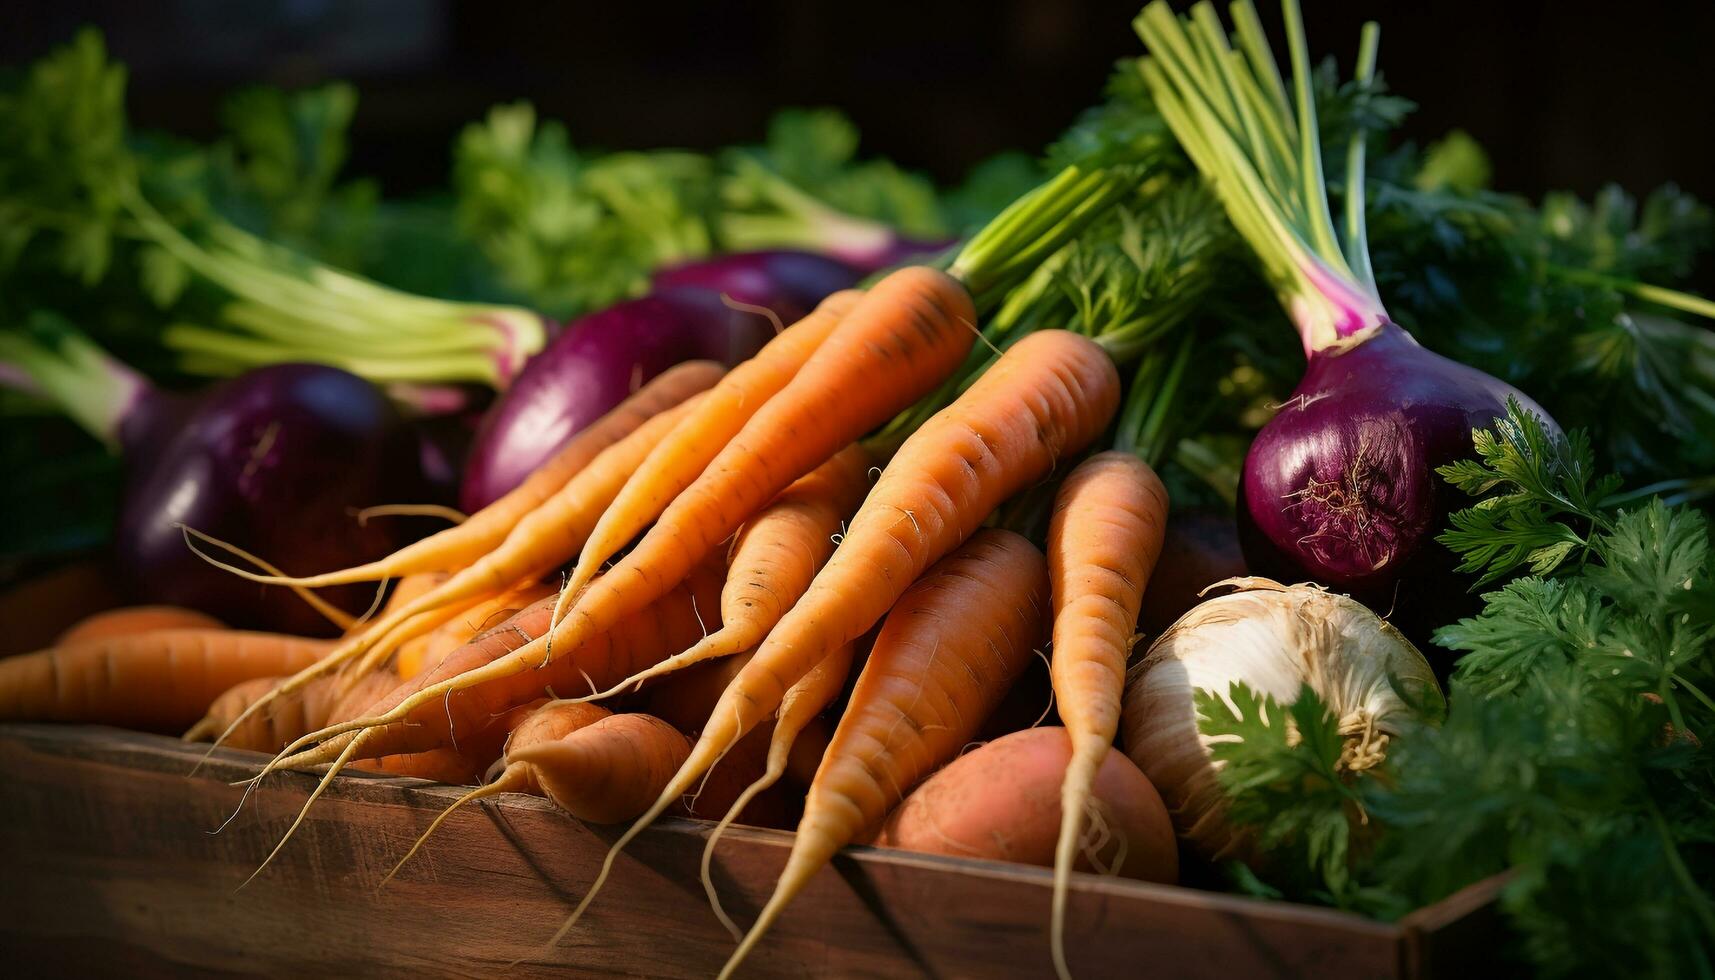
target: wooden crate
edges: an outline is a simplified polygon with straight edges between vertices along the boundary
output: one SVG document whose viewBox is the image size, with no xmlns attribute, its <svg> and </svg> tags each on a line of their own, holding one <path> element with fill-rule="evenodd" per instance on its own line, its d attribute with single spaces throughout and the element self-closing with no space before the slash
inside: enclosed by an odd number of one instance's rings
<svg viewBox="0 0 1715 980">
<path fill-rule="evenodd" d="M 668 819 L 633 842 L 589 915 L 555 948 L 545 944 L 592 878 L 617 829 L 586 827 L 539 800 L 509 795 L 455 815 L 394 882 L 378 893 L 377 882 L 457 790 L 417 780 L 359 773 L 338 780 L 272 866 L 240 888 L 306 798 L 315 778 L 302 772 L 272 776 L 223 830 L 242 792 L 228 783 L 255 773 L 261 756 L 222 749 L 192 777 L 203 748 L 160 737 L 85 726 L 0 725 L 0 959 L 11 975 L 468 976 L 713 976 L 733 945 L 707 908 L 696 868 L 710 824 Z M 1068 949 L 1076 976 L 1424 978 L 1478 972 L 1495 928 L 1495 882 L 1484 883 L 1391 926 L 1332 911 L 1079 874 L 1070 906 Z M 839 857 L 785 915 L 744 971 L 746 976 L 929 977 L 1037 977 L 1051 974 L 1046 938 L 1051 880 L 1045 870 L 856 847 Z M 730 913 L 749 922 L 783 865 L 792 838 L 788 833 L 740 828 L 723 837 L 714 875 Z"/>
</svg>

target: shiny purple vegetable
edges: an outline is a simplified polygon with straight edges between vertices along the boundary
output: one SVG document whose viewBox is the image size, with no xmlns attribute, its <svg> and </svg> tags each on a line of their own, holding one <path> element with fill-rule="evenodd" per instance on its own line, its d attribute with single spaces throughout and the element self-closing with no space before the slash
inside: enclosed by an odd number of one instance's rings
<svg viewBox="0 0 1715 980">
<path fill-rule="evenodd" d="M 769 317 L 728 306 L 721 294 L 743 304 L 767 308 L 788 326 L 807 313 L 827 294 L 855 283 L 858 273 L 844 263 L 811 254 L 779 251 L 730 255 L 668 268 L 656 276 L 654 293 L 574 320 L 540 353 L 533 358 L 487 414 L 467 458 L 459 502 L 462 510 L 472 513 L 514 488 L 571 438 L 657 374 L 687 359 L 715 359 L 731 365 L 750 357 L 775 334 Z"/>
<path fill-rule="evenodd" d="M 392 518 L 359 523 L 355 510 L 376 504 L 420 502 L 423 498 L 418 438 L 385 395 L 369 382 L 336 368 L 301 363 L 261 367 L 191 397 L 162 392 L 138 374 L 64 327 L 49 335 L 10 335 L 0 346 L 0 359 L 20 367 L 79 423 L 125 456 L 126 477 L 115 535 L 116 564 L 128 588 L 139 600 L 188 606 L 211 613 L 231 625 L 313 635 L 334 632 L 329 622 L 287 589 L 256 585 L 206 563 L 187 547 L 180 524 L 236 545 L 298 576 L 379 559 L 401 545 L 417 524 Z M 374 598 L 372 587 L 322 590 L 322 598 L 358 613 Z"/>
<path fill-rule="evenodd" d="M 1138 62 L 1143 81 L 1181 147 L 1212 188 L 1299 332 L 1308 363 L 1302 381 L 1252 443 L 1244 467 L 1239 510 L 1241 541 L 1251 570 L 1287 581 L 1310 580 L 1357 597 L 1418 641 L 1453 608 L 1469 602 L 1469 581 L 1454 577 L 1455 556 L 1435 539 L 1460 501 L 1435 469 L 1474 455 L 1472 431 L 1505 415 L 1509 397 L 1538 414 L 1541 408 L 1510 385 L 1423 349 L 1387 314 L 1369 254 L 1365 170 L 1371 132 L 1353 126 L 1345 143 L 1340 227 L 1336 228 L 1322 161 L 1324 149 L 1304 25 L 1295 2 L 1284 6 L 1291 68 L 1289 87 L 1261 34 L 1242 28 L 1230 39 L 1209 9 L 1181 17 L 1157 3 L 1133 24 L 1151 56 Z M 1380 29 L 1372 22 L 1361 31 L 1354 84 L 1365 88 L 1375 81 Z M 1214 71 L 1200 55 L 1210 50 L 1233 54 Z"/>
<path fill-rule="evenodd" d="M 1354 345 L 1337 342 L 1311 352 L 1304 378 L 1271 421 L 1256 435 L 1245 461 L 1239 511 L 1241 539 L 1251 569 L 1287 581 L 1310 580 L 1350 594 L 1383 613 L 1393 612 L 1397 624 L 1412 634 L 1446 621 L 1468 604 L 1467 581 L 1454 577 L 1452 554 L 1433 539 L 1447 527 L 1450 511 L 1469 504 L 1469 499 L 1435 472 L 1435 468 L 1472 455 L 1472 431 L 1505 416 L 1508 397 L 1547 420 L 1548 416 L 1534 401 L 1502 381 L 1422 348 L 1401 328 L 1386 320 Z"/>
</svg>

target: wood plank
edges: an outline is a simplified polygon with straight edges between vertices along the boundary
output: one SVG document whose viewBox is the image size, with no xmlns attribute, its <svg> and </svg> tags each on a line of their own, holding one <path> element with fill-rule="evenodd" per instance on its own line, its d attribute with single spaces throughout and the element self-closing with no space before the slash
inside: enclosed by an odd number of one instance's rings
<svg viewBox="0 0 1715 980">
<path fill-rule="evenodd" d="M 696 867 L 709 824 L 690 820 L 667 820 L 634 842 L 586 919 L 556 948 L 544 945 L 586 887 L 618 829 L 586 827 L 540 800 L 509 795 L 456 815 L 392 884 L 377 894 L 376 882 L 457 790 L 421 781 L 365 774 L 339 778 L 277 861 L 250 885 L 237 890 L 306 798 L 315 777 L 297 772 L 270 777 L 235 819 L 215 834 L 242 794 L 227 783 L 255 773 L 260 755 L 221 750 L 193 777 L 186 776 L 203 749 L 158 737 L 92 727 L 0 725 L 0 946 L 9 965 L 74 973 L 124 971 L 132 976 L 341 974 L 490 976 L 521 959 L 509 975 L 707 977 L 717 969 L 733 946 L 706 906 Z M 1041 976 L 1050 972 L 1046 938 L 1051 876 L 1037 868 L 854 847 L 817 878 L 749 963 L 746 976 L 939 977 Z M 1417 973 L 1406 961 L 1405 930 L 1337 912 L 1078 874 L 1070 910 L 1068 950 L 1077 976 L 1149 974 L 1162 977 L 1390 977 Z M 748 923 L 783 865 L 791 835 L 740 827 L 723 839 L 714 874 L 730 913 Z"/>
</svg>

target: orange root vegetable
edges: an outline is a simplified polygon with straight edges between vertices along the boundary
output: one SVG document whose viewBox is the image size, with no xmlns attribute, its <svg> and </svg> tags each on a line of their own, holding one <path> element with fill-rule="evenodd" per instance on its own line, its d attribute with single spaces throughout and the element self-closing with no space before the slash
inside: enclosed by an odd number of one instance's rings
<svg viewBox="0 0 1715 980">
<path fill-rule="evenodd" d="M 662 788 L 689 752 L 689 739 L 664 721 L 645 714 L 611 715 L 558 740 L 509 752 L 508 760 L 531 767 L 542 793 L 577 819 L 590 823 L 607 824 L 633 819 L 653 802 Z"/>
<path fill-rule="evenodd" d="M 874 844 L 928 853 L 1006 861 L 1047 867 L 1056 865 L 1057 839 L 1062 822 L 1062 783 L 1074 750 L 1066 729 L 1043 727 L 1010 734 L 959 757 L 915 789 L 888 817 Z M 1161 883 L 1174 883 L 1178 872 L 1177 843 L 1165 805 L 1149 780 L 1122 752 L 1107 746 L 1086 804 L 1099 819 L 1091 822 L 1099 833 L 1079 843 L 1077 868 Z"/>
<path fill-rule="evenodd" d="M 1022 670 L 1045 633 L 1049 587 L 1048 570 L 1042 554 L 1024 538 L 1010 532 L 987 529 L 938 564 L 906 592 L 883 625 L 809 791 L 794 846 L 774 892 L 721 974 L 729 977 L 792 900 L 842 847 L 872 835 L 916 783 L 955 758 Z"/>
<path fill-rule="evenodd" d="M 935 270 L 915 266 L 889 275 L 864 296 L 785 388 L 760 408 L 695 481 L 672 501 L 643 539 L 612 568 L 582 591 L 565 617 L 542 640 L 484 668 L 419 692 L 378 721 L 388 723 L 454 690 L 525 669 L 533 656 L 538 663 L 553 659 L 557 648 L 576 648 L 654 601 L 789 485 L 934 388 L 960 364 L 975 335 L 971 302 L 960 283 Z M 730 735 L 698 757 L 696 774 L 685 777 L 672 795 L 679 796 L 730 746 L 774 710 L 785 689 L 824 655 L 854 637 L 845 637 L 826 646 L 775 692 L 773 700 Z M 1112 364 L 1093 342 L 1077 338 L 1099 357 L 1116 390 L 1098 396 L 1093 412 L 1117 402 L 1117 376 Z M 1039 443 L 1056 442 L 1046 457 L 1068 448 L 1046 431 L 1031 430 L 1029 438 Z M 866 626 L 878 619 L 890 601 L 881 604 Z M 1006 407 L 1008 417 L 1018 417 L 1016 402 Z M 1057 397 L 1035 401 L 1058 406 Z"/>
<path fill-rule="evenodd" d="M 280 766 L 310 766 L 329 762 L 361 736 L 364 750 L 354 758 L 416 752 L 457 744 L 469 734 L 481 730 L 502 713 L 546 695 L 552 697 L 609 684 L 694 643 L 719 621 L 699 611 L 716 607 L 723 578 L 719 561 L 701 564 L 689 578 L 645 610 L 545 665 L 532 659 L 525 670 L 485 678 L 482 683 L 456 689 L 444 689 L 445 682 L 476 673 L 535 641 L 547 628 L 555 599 L 546 597 L 457 650 L 434 669 L 403 684 L 372 706 L 372 715 L 340 723 L 300 740 L 299 745 L 320 742 L 315 748 L 279 759 L 264 771 Z M 429 700 L 418 700 L 422 691 L 439 687 L 449 692 Z M 398 705 L 413 705 L 401 714 Z M 336 735 L 323 741 L 326 731 Z"/>
<path fill-rule="evenodd" d="M 211 616 L 192 609 L 165 605 L 143 605 L 118 608 L 96 613 L 81 620 L 60 634 L 54 642 L 54 646 L 65 646 L 90 641 L 108 639 L 168 629 L 186 629 L 217 630 L 225 628 L 225 624 Z"/>
<path fill-rule="evenodd" d="M 416 854 L 454 811 L 471 802 L 504 792 L 516 792 L 542 796 L 534 766 L 511 759 L 511 753 L 560 739 L 611 715 L 607 709 L 591 704 L 545 699 L 514 708 L 501 722 L 509 731 L 503 769 L 485 784 L 460 797 L 439 814 L 382 881 L 383 886 Z M 439 749 L 436 753 L 450 753 L 451 749 Z"/>
<path fill-rule="evenodd" d="M 738 795 L 710 835 L 702 855 L 700 874 L 713 912 L 735 938 L 742 938 L 742 933 L 722 907 L 709 870 L 718 841 L 729 825 L 742 816 L 753 823 L 757 819 L 748 812 L 758 796 L 776 784 L 789 767 L 802 735 L 815 723 L 820 722 L 820 713 L 837 698 L 843 688 L 854 658 L 854 647 L 849 643 L 821 662 L 786 692 L 769 736 L 766 760 L 762 773 Z M 824 727 L 819 738 L 810 739 L 818 764 L 829 738 Z M 760 727 L 735 746 L 736 752 L 765 731 Z M 711 772 L 718 773 L 731 758 L 731 754 Z M 807 774 L 804 784 L 809 785 L 811 779 Z"/>
<path fill-rule="evenodd" d="M 855 443 L 792 484 L 741 529 L 733 545 L 727 580 L 721 599 L 722 628 L 685 652 L 675 655 L 602 693 L 599 698 L 612 696 L 654 678 L 714 659 L 754 649 L 804 592 L 834 551 L 842 529 L 868 491 L 871 456 Z M 711 698 L 696 721 L 687 724 L 674 717 L 666 719 L 685 732 L 699 732 L 715 700 Z M 717 697 L 724 684 L 713 691 Z"/>
<path fill-rule="evenodd" d="M 575 595 L 610 558 L 660 516 L 674 498 L 700 476 L 708 465 L 772 397 L 788 384 L 856 304 L 862 294 L 847 289 L 827 296 L 814 311 L 776 336 L 753 357 L 733 369 L 713 387 L 696 412 L 658 445 L 620 492 L 591 533 L 569 579 L 566 593 Z M 556 622 L 565 610 L 556 610 Z"/>
<path fill-rule="evenodd" d="M 321 663 L 293 677 L 252 708 L 257 711 L 271 699 L 287 693 L 316 677 L 357 661 L 360 674 L 412 637 L 424 634 L 490 596 L 538 579 L 575 553 L 584 536 L 627 477 L 654 446 L 703 396 L 695 395 L 680 404 L 654 416 L 606 448 L 539 507 L 520 518 L 497 550 L 488 552 L 435 589 L 393 611 L 356 636 L 348 638 Z"/>
<path fill-rule="evenodd" d="M 444 623 L 426 635 L 414 638 L 400 647 L 395 656 L 395 672 L 400 680 L 413 679 L 427 669 L 431 669 L 482 631 L 504 621 L 524 608 L 557 592 L 553 586 L 540 583 L 531 583 L 480 602 Z"/>
<path fill-rule="evenodd" d="M 356 764 L 357 768 L 453 785 L 466 785 L 478 782 L 488 763 L 474 762 L 466 753 L 448 748 L 440 748 L 418 753 L 386 756 L 362 761 Z"/>
<path fill-rule="evenodd" d="M 1050 938 L 1053 961 L 1061 980 L 1069 978 L 1064 949 L 1064 920 L 1071 870 L 1084 834 L 1083 824 L 1098 773 L 1110 753 L 1117 732 L 1127 665 L 1144 592 L 1161 550 L 1168 509 L 1168 494 L 1151 467 L 1130 452 L 1110 451 L 1086 459 L 1065 478 L 1056 498 L 1048 539 L 1054 621 L 1050 669 L 1056 703 L 1073 749 L 1063 780 L 1062 823 L 1056 855 Z"/>
<path fill-rule="evenodd" d="M 161 631 L 82 642 L 0 660 L 0 720 L 60 721 L 105 724 L 155 731 L 179 731 L 201 718 L 219 694 L 241 681 L 302 670 L 330 650 L 330 642 L 258 632 L 190 629 Z"/>
<path fill-rule="evenodd" d="M 721 699 L 686 764 L 655 808 L 615 843 L 596 882 L 573 916 L 573 922 L 597 891 L 618 850 L 752 728 L 777 710 L 786 691 L 834 650 L 857 639 L 891 610 L 910 584 L 969 537 L 1003 500 L 1047 477 L 1060 457 L 1080 450 L 1100 434 L 1119 405 L 1119 377 L 1110 357 L 1090 339 L 1064 331 L 1041 331 L 1022 338 L 956 401 L 908 437 L 866 498 L 832 558 L 764 642 Z"/>
<path fill-rule="evenodd" d="M 457 748 L 467 733 L 480 732 L 497 717 L 544 694 L 610 684 L 687 646 L 707 634 L 699 605 L 716 606 L 724 570 L 718 561 L 704 563 L 685 581 L 637 615 L 547 664 L 526 660 L 533 669 L 507 671 L 456 690 L 447 681 L 482 670 L 532 643 L 532 629 L 546 629 L 554 600 L 543 599 L 448 657 L 441 665 L 383 699 L 375 709 L 382 714 L 340 723 L 286 746 L 252 781 L 252 785 L 279 767 L 331 765 L 280 841 L 251 876 L 259 874 L 287 843 L 313 805 L 352 759 L 423 752 L 443 747 Z M 418 684 L 449 693 L 424 700 Z M 319 742 L 312 750 L 296 751 L 309 742 Z"/>
<path fill-rule="evenodd" d="M 458 524 L 414 543 L 376 562 L 307 577 L 260 575 L 232 567 L 234 573 L 265 584 L 290 585 L 312 588 L 404 577 L 425 572 L 456 570 L 471 565 L 505 541 L 524 518 L 554 498 L 604 452 L 625 439 L 651 419 L 670 410 L 714 385 L 725 373 L 721 365 L 712 361 L 691 361 L 668 369 L 577 435 L 519 486 Z"/>
</svg>

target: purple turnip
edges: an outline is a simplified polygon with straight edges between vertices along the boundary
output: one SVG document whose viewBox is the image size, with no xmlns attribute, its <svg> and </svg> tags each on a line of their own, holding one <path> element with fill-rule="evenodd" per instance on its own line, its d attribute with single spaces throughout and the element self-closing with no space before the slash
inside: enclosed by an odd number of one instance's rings
<svg viewBox="0 0 1715 980">
<path fill-rule="evenodd" d="M 256 369 L 193 396 L 165 393 L 70 329 L 56 323 L 52 328 L 8 335 L 0 341 L 0 357 L 29 376 L 35 389 L 58 402 L 68 414 L 125 458 L 126 476 L 115 536 L 116 564 L 128 590 L 141 600 L 187 606 L 209 612 L 232 625 L 306 634 L 331 633 L 330 623 L 288 589 L 251 584 L 202 560 L 187 546 L 181 524 L 237 546 L 294 574 L 306 574 L 380 558 L 400 545 L 409 524 L 393 519 L 360 523 L 353 512 L 369 505 L 419 501 L 423 496 L 417 436 L 382 392 L 356 375 L 321 365 L 285 364 Z M 372 589 L 358 588 L 321 592 L 321 598 L 349 611 L 360 611 L 373 599 Z"/>
<path fill-rule="evenodd" d="M 1419 636 L 1467 592 L 1453 576 L 1453 555 L 1436 541 L 1459 497 L 1435 472 L 1437 467 L 1474 454 L 1472 431 L 1505 415 L 1509 397 L 1547 419 L 1539 406 L 1507 383 L 1421 348 L 1385 311 L 1370 265 L 1364 219 L 1364 133 L 1355 132 L 1347 152 L 1344 238 L 1337 234 L 1328 205 L 1305 37 L 1296 2 L 1285 3 L 1296 115 L 1248 2 L 1234 9 L 1241 29 L 1230 45 L 1214 17 L 1178 19 L 1162 1 L 1148 6 L 1135 24 L 1152 55 L 1140 67 L 1157 105 L 1182 147 L 1219 196 L 1236 228 L 1250 245 L 1300 334 L 1309 363 L 1302 381 L 1254 441 L 1246 457 L 1239 510 L 1241 538 L 1251 571 L 1289 581 L 1311 580 L 1354 596 Z M 1373 23 L 1364 28 L 1356 82 L 1372 84 L 1379 33 Z M 1231 56 L 1217 72 L 1199 51 L 1221 51 Z"/>
<path fill-rule="evenodd" d="M 510 491 L 571 438 L 660 372 L 682 361 L 707 358 L 733 364 L 752 356 L 776 331 L 769 317 L 727 304 L 723 294 L 740 304 L 770 309 L 783 325 L 797 321 L 829 293 L 854 283 L 858 274 L 842 263 L 805 253 L 768 252 L 731 256 L 681 265 L 662 271 L 651 294 L 575 320 L 529 363 L 486 415 L 467 458 L 459 500 L 461 509 L 471 513 Z"/>
</svg>

